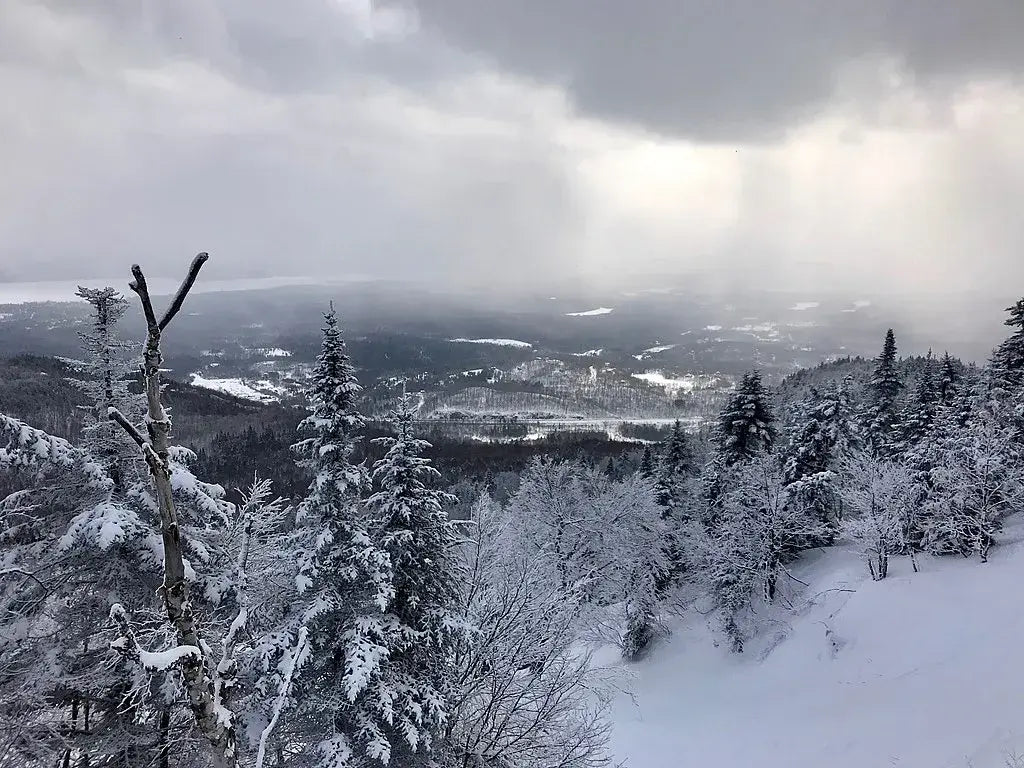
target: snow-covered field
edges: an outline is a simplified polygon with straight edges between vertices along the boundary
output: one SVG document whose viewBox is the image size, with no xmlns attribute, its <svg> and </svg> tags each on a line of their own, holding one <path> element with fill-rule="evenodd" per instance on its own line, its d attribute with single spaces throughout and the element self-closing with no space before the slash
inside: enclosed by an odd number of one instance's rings
<svg viewBox="0 0 1024 768">
<path fill-rule="evenodd" d="M 617 756 L 635 768 L 1004 768 L 1015 753 L 1024 754 L 1024 605 L 1020 585 L 1024 583 L 1024 529 L 1019 522 L 1003 535 L 1004 543 L 986 564 L 958 558 L 921 558 L 921 573 L 914 573 L 906 557 L 893 561 L 888 579 L 872 583 L 862 560 L 847 548 L 812 552 L 792 569 L 795 576 L 810 585 L 794 598 L 795 612 L 780 610 L 761 617 L 765 627 L 742 655 L 731 654 L 711 621 L 695 611 L 672 627 L 674 633 L 645 660 L 632 664 L 634 697 L 622 696 L 616 704 L 613 744 Z"/>
<path fill-rule="evenodd" d="M 268 380 L 248 382 L 238 378 L 207 378 L 198 373 L 190 374 L 191 385 L 213 390 L 244 399 L 260 402 L 277 402 L 286 391 L 279 386 Z"/>
<path fill-rule="evenodd" d="M 573 317 L 598 316 L 608 314 L 614 311 L 614 308 L 604 307 L 599 307 L 590 310 L 566 313 L 566 316 Z"/>
<path fill-rule="evenodd" d="M 632 377 L 646 382 L 650 384 L 664 388 L 669 395 L 673 394 L 680 391 L 689 391 L 695 388 L 697 381 L 695 377 L 691 375 L 687 375 L 682 378 L 673 378 L 667 377 L 660 371 L 649 371 L 641 373 L 633 373 Z"/>
<path fill-rule="evenodd" d="M 521 341 L 516 339 L 500 338 L 483 338 L 473 339 L 460 337 L 449 340 L 453 343 L 486 344 L 490 345 L 528 348 L 533 347 L 531 343 Z"/>
</svg>

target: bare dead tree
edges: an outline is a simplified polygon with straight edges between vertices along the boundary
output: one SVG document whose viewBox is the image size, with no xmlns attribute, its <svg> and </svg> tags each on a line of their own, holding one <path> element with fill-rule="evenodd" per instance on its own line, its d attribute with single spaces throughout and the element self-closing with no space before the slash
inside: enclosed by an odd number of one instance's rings
<svg viewBox="0 0 1024 768">
<path fill-rule="evenodd" d="M 144 436 L 124 415 L 112 407 L 107 416 L 122 427 L 142 451 L 152 476 L 158 504 L 164 552 L 164 575 L 161 591 L 168 619 L 176 633 L 180 652 L 185 648 L 198 650 L 206 647 L 201 637 L 189 596 L 189 585 L 186 578 L 179 523 L 172 492 L 169 440 L 171 423 L 161 401 L 160 369 L 162 364 L 161 335 L 180 310 L 208 256 L 204 251 L 193 259 L 186 276 L 163 316 L 157 319 L 144 275 L 139 265 L 132 265 L 133 280 L 128 286 L 139 296 L 147 325 L 142 370 L 147 406 L 146 426 L 148 435 Z M 197 727 L 212 747 L 214 765 L 220 768 L 231 768 L 237 764 L 234 716 L 222 700 L 222 691 L 231 689 L 219 679 L 221 670 L 213 665 L 204 652 L 171 653 L 180 666 L 189 702 Z"/>
</svg>

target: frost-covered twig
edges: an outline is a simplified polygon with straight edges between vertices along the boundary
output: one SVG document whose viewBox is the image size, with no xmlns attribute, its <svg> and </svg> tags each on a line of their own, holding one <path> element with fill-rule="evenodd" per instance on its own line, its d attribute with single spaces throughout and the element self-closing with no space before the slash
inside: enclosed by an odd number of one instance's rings
<svg viewBox="0 0 1024 768">
<path fill-rule="evenodd" d="M 308 631 L 304 625 L 299 631 L 296 645 L 290 655 L 283 671 L 283 675 L 273 707 L 271 719 L 261 733 L 256 757 L 255 768 L 262 768 L 266 753 L 266 748 L 269 738 L 276 726 L 289 696 L 295 672 L 302 657 L 306 650 Z"/>
</svg>

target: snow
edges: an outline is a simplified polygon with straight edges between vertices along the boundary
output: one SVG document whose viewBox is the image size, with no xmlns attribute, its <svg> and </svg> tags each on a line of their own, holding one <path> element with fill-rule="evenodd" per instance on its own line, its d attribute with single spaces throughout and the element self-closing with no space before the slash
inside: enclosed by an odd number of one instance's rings
<svg viewBox="0 0 1024 768">
<path fill-rule="evenodd" d="M 649 356 L 670 350 L 676 347 L 676 344 L 668 344 L 666 345 L 655 346 L 644 350 L 639 354 L 634 356 L 635 359 L 642 360 Z"/>
<path fill-rule="evenodd" d="M 285 349 L 274 347 L 276 348 L 262 348 L 256 351 L 267 357 L 291 357 L 293 353 L 290 351 Z"/>
<path fill-rule="evenodd" d="M 195 386 L 213 390 L 241 398 L 261 402 L 274 402 L 280 399 L 280 395 L 284 393 L 284 389 L 266 380 L 256 381 L 251 385 L 238 378 L 207 378 L 198 373 L 191 373 L 191 384 Z"/>
<path fill-rule="evenodd" d="M 579 353 L 571 353 L 577 357 L 596 357 L 600 356 L 603 352 L 603 347 L 598 349 L 587 350 L 583 352 Z"/>
<path fill-rule="evenodd" d="M 632 374 L 632 377 L 646 382 L 650 384 L 664 388 L 669 395 L 673 394 L 682 390 L 689 391 L 695 387 L 696 382 L 693 376 L 686 376 L 682 378 L 671 378 L 667 377 L 660 371 L 649 371 L 651 372 L 636 373 Z"/>
<path fill-rule="evenodd" d="M 795 601 L 796 611 L 762 612 L 763 630 L 742 655 L 731 655 L 711 619 L 691 610 L 689 617 L 675 621 L 672 636 L 641 662 L 628 667 L 635 673 L 633 699 L 624 695 L 616 702 L 613 744 L 617 759 L 628 759 L 631 768 L 741 768 L 863 768 L 870 765 L 933 768 L 1006 768 L 1008 754 L 1024 751 L 1024 714 L 1019 693 L 1024 689 L 1024 664 L 1018 642 L 1024 631 L 1024 606 L 1015 587 L 1024 580 L 1024 546 L 1012 543 L 994 551 L 989 564 L 958 558 L 920 558 L 921 573 L 913 573 L 907 557 L 894 558 L 887 580 L 871 582 L 864 561 L 848 546 L 812 552 L 792 568 L 795 576 L 811 585 Z M 1018 542 L 1024 533 L 1019 523 L 1003 536 Z"/>
<path fill-rule="evenodd" d="M 566 316 L 575 317 L 592 316 L 596 316 L 608 314 L 614 311 L 614 308 L 603 307 L 599 307 L 594 309 L 583 311 L 566 313 Z"/>
<path fill-rule="evenodd" d="M 820 307 L 820 302 L 812 301 L 806 302 L 798 302 L 790 308 L 793 311 L 804 311 Z"/>
<path fill-rule="evenodd" d="M 724 327 L 720 325 L 706 325 L 705 330 L 714 332 L 721 331 Z"/>
<path fill-rule="evenodd" d="M 485 344 L 503 346 L 526 348 L 532 347 L 532 343 L 524 342 L 519 340 L 504 338 L 480 338 L 476 339 L 462 338 L 453 338 L 449 342 L 456 343 Z"/>
<path fill-rule="evenodd" d="M 162 652 L 139 651 L 139 660 L 142 666 L 148 670 L 157 671 L 165 670 L 184 658 L 202 659 L 201 650 L 196 646 L 190 645 L 181 645 Z"/>
</svg>

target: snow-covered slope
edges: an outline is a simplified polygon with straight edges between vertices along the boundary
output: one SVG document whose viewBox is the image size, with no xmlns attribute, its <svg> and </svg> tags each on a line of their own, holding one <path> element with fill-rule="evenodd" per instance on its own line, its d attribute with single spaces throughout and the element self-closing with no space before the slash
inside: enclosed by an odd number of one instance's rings
<svg viewBox="0 0 1024 768">
<path fill-rule="evenodd" d="M 614 749 L 633 768 L 878 768 L 1007 768 L 1014 753 L 1024 753 L 1024 546 L 1021 525 L 1015 525 L 986 565 L 975 560 L 922 558 L 920 573 L 913 573 L 909 561 L 900 557 L 885 582 L 870 582 L 862 561 L 843 547 L 810 554 L 792 573 L 810 585 L 795 600 L 796 611 L 762 616 L 765 628 L 743 655 L 731 655 L 717 633 L 698 614 L 674 627 L 671 638 L 633 666 L 635 698 L 617 701 Z"/>
</svg>

